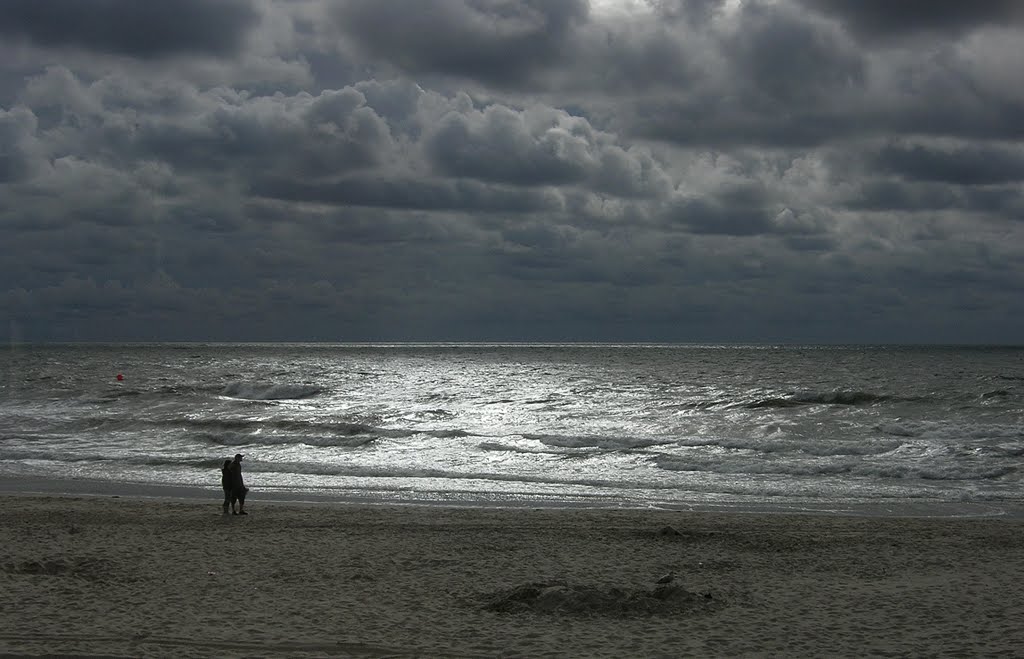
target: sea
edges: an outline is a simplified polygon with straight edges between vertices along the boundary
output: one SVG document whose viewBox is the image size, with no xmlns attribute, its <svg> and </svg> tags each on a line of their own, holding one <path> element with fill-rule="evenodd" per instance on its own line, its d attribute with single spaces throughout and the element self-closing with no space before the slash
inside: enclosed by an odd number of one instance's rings
<svg viewBox="0 0 1024 659">
<path fill-rule="evenodd" d="M 594 507 L 949 516 L 1020 516 L 1024 505 L 1024 347 L 626 344 L 154 344 L 12 344 L 0 350 L 0 483 L 71 483 L 81 491 L 111 483 L 168 486 L 208 495 L 219 506 L 220 466 L 238 452 L 244 454 L 244 474 L 254 500 L 335 500 L 399 504 L 529 507 Z"/>
</svg>

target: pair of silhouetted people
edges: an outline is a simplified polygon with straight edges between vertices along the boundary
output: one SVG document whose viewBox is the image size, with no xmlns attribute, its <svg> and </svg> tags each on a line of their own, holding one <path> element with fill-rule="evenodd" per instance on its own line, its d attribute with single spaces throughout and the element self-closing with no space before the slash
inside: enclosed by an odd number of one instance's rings
<svg viewBox="0 0 1024 659">
<path fill-rule="evenodd" d="M 245 487 L 242 474 L 241 463 L 244 456 L 236 453 L 233 460 L 225 460 L 222 469 L 222 486 L 224 493 L 223 513 L 228 515 L 229 509 L 233 515 L 247 515 L 244 509 L 246 494 L 249 488 Z"/>
</svg>

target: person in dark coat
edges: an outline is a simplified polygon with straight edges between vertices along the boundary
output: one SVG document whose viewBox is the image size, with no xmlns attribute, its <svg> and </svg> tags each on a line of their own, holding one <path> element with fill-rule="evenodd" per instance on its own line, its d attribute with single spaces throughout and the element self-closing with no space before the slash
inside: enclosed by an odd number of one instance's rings
<svg viewBox="0 0 1024 659">
<path fill-rule="evenodd" d="M 248 514 L 244 509 L 246 493 L 248 489 L 244 484 L 242 473 L 241 463 L 244 456 L 241 454 L 236 454 L 233 461 L 229 464 L 229 481 L 231 488 L 231 506 L 233 514 L 244 515 Z M 238 511 L 234 510 L 236 500 L 238 504 Z"/>
<path fill-rule="evenodd" d="M 227 515 L 230 509 L 234 509 L 234 502 L 232 499 L 232 484 L 231 469 L 232 460 L 225 460 L 222 466 L 222 486 L 224 493 L 223 514 Z"/>
</svg>

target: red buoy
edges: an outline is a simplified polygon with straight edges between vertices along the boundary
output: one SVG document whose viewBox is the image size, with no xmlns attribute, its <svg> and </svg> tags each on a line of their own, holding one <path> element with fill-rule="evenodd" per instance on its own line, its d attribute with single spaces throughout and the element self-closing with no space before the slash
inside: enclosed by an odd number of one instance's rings
<svg viewBox="0 0 1024 659">
<path fill-rule="evenodd" d="M 116 376 L 117 381 L 123 381 L 124 379 L 124 378 L 123 374 L 119 373 Z"/>
</svg>

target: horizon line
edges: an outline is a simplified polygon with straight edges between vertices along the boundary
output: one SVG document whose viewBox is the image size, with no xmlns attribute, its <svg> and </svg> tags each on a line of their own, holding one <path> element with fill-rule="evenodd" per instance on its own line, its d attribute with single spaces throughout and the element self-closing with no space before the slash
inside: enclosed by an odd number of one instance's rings
<svg viewBox="0 0 1024 659">
<path fill-rule="evenodd" d="M 951 348 L 1024 348 L 1024 344 L 1011 343 L 929 342 L 916 342 L 772 341 L 624 341 L 604 340 L 600 341 L 566 340 L 368 340 L 354 341 L 298 340 L 102 340 L 52 341 L 10 340 L 7 347 L 34 346 L 254 346 L 391 347 L 709 347 L 727 347 L 731 348 L 750 347 L 764 348 L 769 347 L 912 347 Z"/>
</svg>

